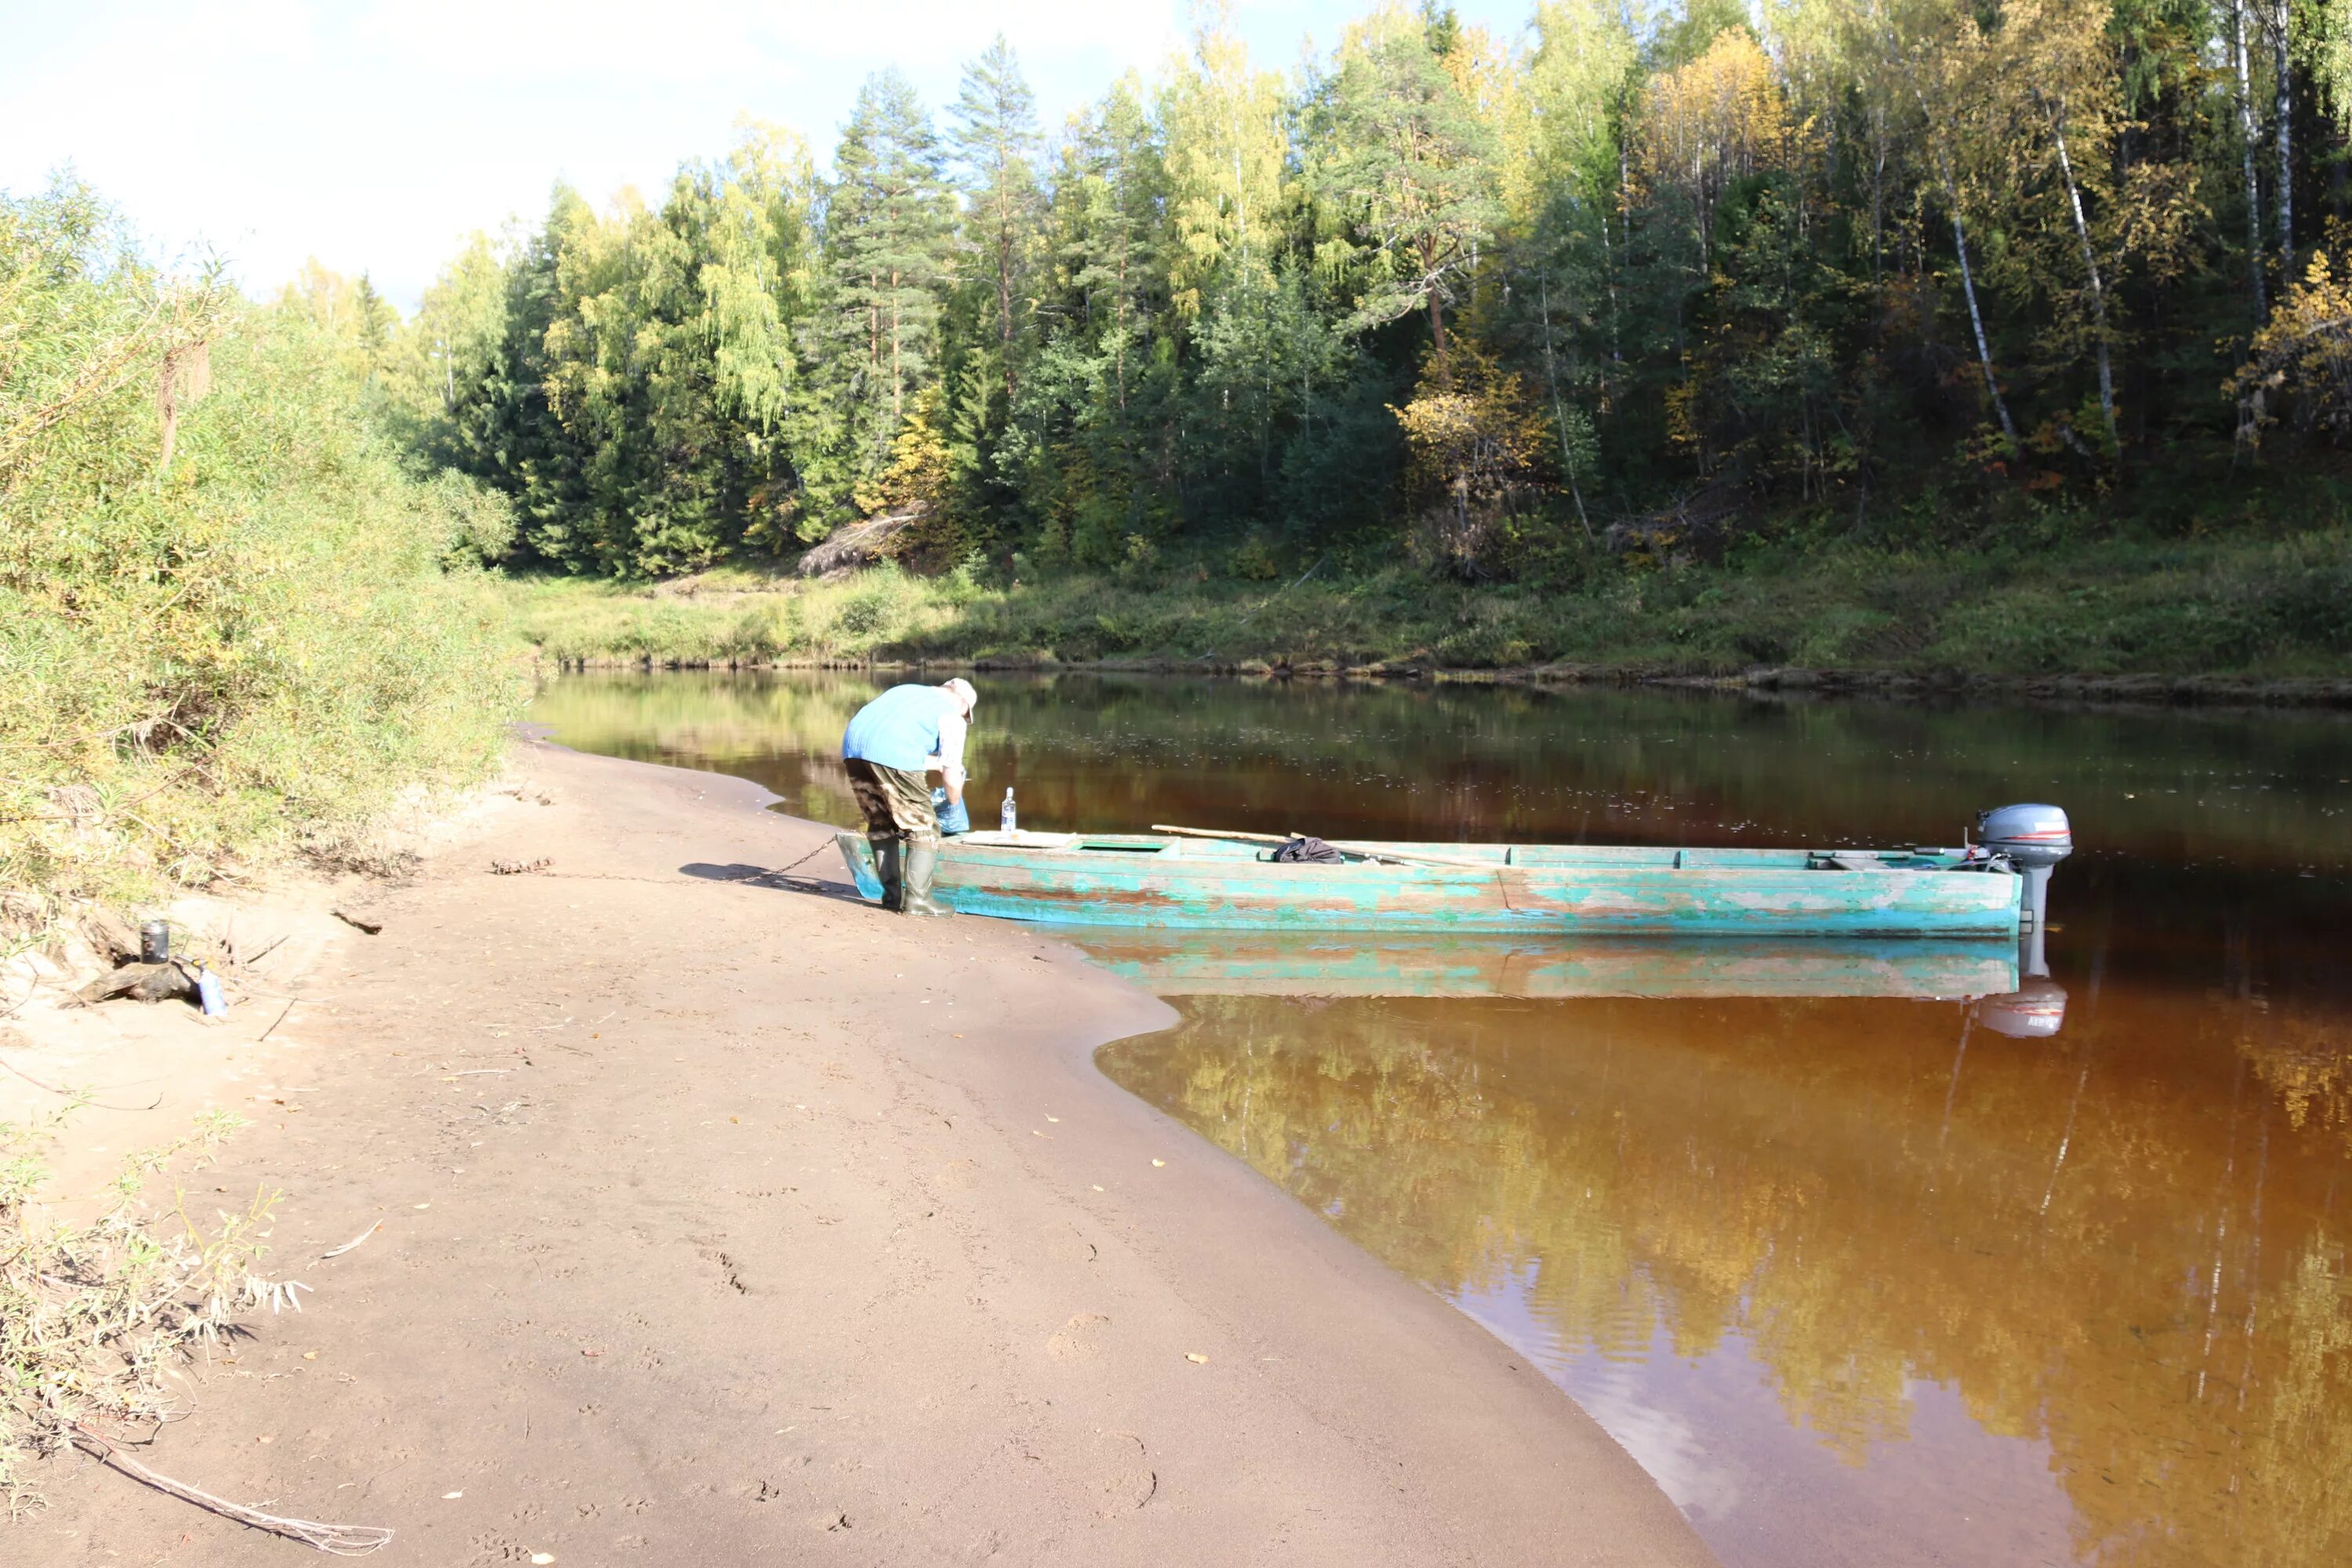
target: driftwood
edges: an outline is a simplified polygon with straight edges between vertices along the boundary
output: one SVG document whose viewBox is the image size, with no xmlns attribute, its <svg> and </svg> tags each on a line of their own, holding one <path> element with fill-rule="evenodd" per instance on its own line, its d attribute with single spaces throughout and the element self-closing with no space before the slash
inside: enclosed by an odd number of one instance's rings
<svg viewBox="0 0 2352 1568">
<path fill-rule="evenodd" d="M 377 1233 L 385 1223 L 382 1220 L 378 1220 L 352 1240 L 320 1255 L 320 1260 L 331 1259 L 353 1250 Z"/>
<path fill-rule="evenodd" d="M 1639 552 L 1658 556 L 1717 560 L 1744 518 L 1748 499 L 1740 487 L 1719 479 L 1707 484 L 1648 514 L 1613 523 L 1602 534 L 1604 545 L 1613 555 Z"/>
<path fill-rule="evenodd" d="M 117 965 L 132 961 L 141 951 L 139 933 L 131 925 L 111 910 L 99 905 L 86 911 L 80 921 L 82 933 L 95 951 Z"/>
<path fill-rule="evenodd" d="M 795 569 L 801 577 L 832 577 L 897 555 L 903 536 L 929 514 L 929 505 L 919 505 L 882 513 L 843 527 L 802 555 Z"/>
<path fill-rule="evenodd" d="M 123 964 L 78 991 L 77 999 L 86 1005 L 122 995 L 130 995 L 142 1002 L 155 1003 L 170 999 L 197 1000 L 198 989 L 195 981 L 175 961 L 160 963 L 131 963 Z"/>
</svg>

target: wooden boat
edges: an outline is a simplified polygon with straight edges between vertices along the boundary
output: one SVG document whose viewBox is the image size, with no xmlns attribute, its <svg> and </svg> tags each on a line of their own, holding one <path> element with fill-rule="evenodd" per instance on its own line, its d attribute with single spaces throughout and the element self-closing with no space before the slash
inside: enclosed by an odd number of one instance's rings
<svg viewBox="0 0 2352 1568">
<path fill-rule="evenodd" d="M 2007 862 L 1961 849 L 1714 849 L 1591 846 L 1349 842 L 1337 846 L 1352 858 L 1342 865 L 1275 863 L 1269 843 L 1159 831 L 1150 834 L 970 833 L 945 841 L 934 894 L 959 912 L 1041 922 L 1126 927 L 1571 935 L 1622 934 L 1983 938 L 2018 935 L 2024 879 L 2003 868 Z M 841 832 L 838 842 L 862 895 L 879 900 L 870 848 L 861 834 Z"/>
<path fill-rule="evenodd" d="M 1609 997 L 1668 998 L 1874 997 L 1972 1001 L 2015 992 L 2019 974 L 2019 946 L 2008 941 L 1924 941 L 1903 939 L 1720 938 L 1696 943 L 1659 937 L 1412 936 L 1262 931 L 1161 931 L 1129 927 L 1062 931 L 1094 962 L 1162 995 L 1562 999 Z"/>
</svg>

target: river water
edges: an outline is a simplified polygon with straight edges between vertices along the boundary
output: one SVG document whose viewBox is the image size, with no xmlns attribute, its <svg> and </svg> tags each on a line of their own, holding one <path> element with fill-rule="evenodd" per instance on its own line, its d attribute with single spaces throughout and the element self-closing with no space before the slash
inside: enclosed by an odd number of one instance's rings
<svg viewBox="0 0 2352 1568">
<path fill-rule="evenodd" d="M 1636 1457 L 1734 1568 L 1854 1563 L 2343 1564 L 2352 1547 L 2352 724 L 2336 717 L 1813 703 L 1694 693 L 1341 686 L 1066 676 L 984 679 L 971 753 L 975 820 L 1015 786 L 1025 827 L 1106 831 L 1168 822 L 1330 837 L 1713 845 L 1955 842 L 1980 806 L 2045 798 L 2071 810 L 2080 847 L 2053 882 L 2047 979 L 2022 1009 L 1976 994 L 2014 984 L 2006 951 L 1904 954 L 1599 944 L 1570 955 L 1094 939 L 1097 958 L 1168 994 L 1182 1023 L 1101 1050 L 1103 1071 L 1265 1173 L 1360 1245 L 1475 1318 L 1552 1377 Z M 834 752 L 846 716 L 880 684 L 860 676 L 568 677 L 541 694 L 533 715 L 568 745 L 754 778 L 801 816 L 857 821 Z"/>
</svg>

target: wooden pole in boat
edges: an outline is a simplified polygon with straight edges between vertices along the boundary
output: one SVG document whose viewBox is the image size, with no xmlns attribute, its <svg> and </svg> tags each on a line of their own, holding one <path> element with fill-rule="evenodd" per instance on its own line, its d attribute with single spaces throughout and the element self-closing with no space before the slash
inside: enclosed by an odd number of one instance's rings
<svg viewBox="0 0 2352 1568">
<path fill-rule="evenodd" d="M 1501 863 L 1396 849 L 1362 841 L 1329 841 L 1334 848 L 1375 860 L 1401 864 L 1423 864 L 1496 872 L 1508 868 Z M 1174 836 L 1279 846 L 1297 837 L 1203 829 L 1166 825 L 1152 825 L 1150 831 Z"/>
<path fill-rule="evenodd" d="M 1373 858 L 1388 858 L 1406 863 L 1462 868 L 1498 873 L 1511 868 L 1503 861 L 1485 861 L 1464 857 L 1451 857 L 1380 847 L 1369 841 L 1330 841 L 1336 848 Z"/>
<path fill-rule="evenodd" d="M 1273 845 L 1286 843 L 1290 836 L 1203 829 L 1169 825 L 1152 825 L 1150 831 L 1175 836 Z"/>
</svg>

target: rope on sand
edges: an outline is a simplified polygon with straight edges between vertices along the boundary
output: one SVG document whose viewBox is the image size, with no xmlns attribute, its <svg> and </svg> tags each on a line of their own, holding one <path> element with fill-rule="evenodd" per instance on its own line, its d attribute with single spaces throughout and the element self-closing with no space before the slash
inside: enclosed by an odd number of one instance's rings
<svg viewBox="0 0 2352 1568">
<path fill-rule="evenodd" d="M 763 877 L 782 877 L 793 871 L 834 847 L 832 841 L 828 840 L 819 844 L 808 853 L 782 868 L 734 878 L 728 879 L 733 881 L 750 881 Z"/>
<path fill-rule="evenodd" d="M 827 838 L 794 861 L 777 868 L 757 868 L 729 877 L 713 879 L 732 885 L 754 884 L 774 879 L 790 879 L 790 874 L 834 847 L 834 842 Z M 795 879 L 803 881 L 814 880 L 810 876 Z"/>
<path fill-rule="evenodd" d="M 98 1458 L 156 1489 L 256 1529 L 300 1542 L 328 1554 L 348 1557 L 364 1556 L 389 1543 L 394 1533 L 390 1528 L 336 1524 L 278 1516 L 225 1500 L 151 1469 L 121 1453 L 115 1444 L 78 1423 L 72 1431 Z"/>
</svg>

